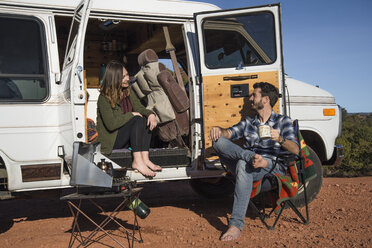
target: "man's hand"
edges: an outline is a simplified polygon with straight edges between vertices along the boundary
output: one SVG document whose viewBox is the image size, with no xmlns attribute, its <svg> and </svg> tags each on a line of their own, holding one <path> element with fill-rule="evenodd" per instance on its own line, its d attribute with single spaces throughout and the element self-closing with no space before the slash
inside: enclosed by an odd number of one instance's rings
<svg viewBox="0 0 372 248">
<path fill-rule="evenodd" d="M 299 153 L 299 149 L 297 144 L 294 142 L 290 140 L 287 140 L 283 141 L 283 137 L 280 136 L 280 130 L 271 128 L 271 139 L 279 143 L 281 143 L 281 146 L 285 149 L 294 154 L 298 154 Z"/>
<path fill-rule="evenodd" d="M 252 166 L 255 168 L 266 168 L 268 164 L 268 163 L 261 155 L 257 154 L 255 154 L 252 159 Z"/>
<path fill-rule="evenodd" d="M 148 117 L 147 124 L 148 127 L 149 125 L 149 130 L 152 131 L 157 125 L 156 116 L 154 114 L 150 114 Z"/>
<path fill-rule="evenodd" d="M 226 129 L 217 126 L 212 128 L 210 132 L 210 139 L 215 142 L 216 141 L 222 136 L 223 137 L 230 139 L 231 135 L 231 134 L 230 130 Z"/>
<path fill-rule="evenodd" d="M 222 128 L 218 127 L 212 127 L 211 131 L 210 132 L 210 139 L 215 142 L 216 141 L 221 137 L 222 133 Z"/>
<path fill-rule="evenodd" d="M 271 134 L 271 139 L 274 140 L 274 141 L 279 143 L 281 139 L 280 138 L 280 130 L 278 129 L 271 128 L 270 132 Z"/>
</svg>

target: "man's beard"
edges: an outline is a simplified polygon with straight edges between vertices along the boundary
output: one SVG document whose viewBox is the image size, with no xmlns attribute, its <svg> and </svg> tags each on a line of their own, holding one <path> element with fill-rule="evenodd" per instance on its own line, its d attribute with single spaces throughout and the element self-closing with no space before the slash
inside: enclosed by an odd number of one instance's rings
<svg viewBox="0 0 372 248">
<path fill-rule="evenodd" d="M 260 110 L 264 108 L 264 106 L 261 99 L 258 103 L 254 103 L 253 101 L 252 105 L 252 109 L 256 110 L 256 111 Z"/>
</svg>

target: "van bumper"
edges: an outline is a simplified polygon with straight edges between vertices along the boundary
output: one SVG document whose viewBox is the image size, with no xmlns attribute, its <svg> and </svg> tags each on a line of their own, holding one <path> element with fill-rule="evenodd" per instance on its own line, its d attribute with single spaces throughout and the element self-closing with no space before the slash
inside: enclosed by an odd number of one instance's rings
<svg viewBox="0 0 372 248">
<path fill-rule="evenodd" d="M 333 154 L 331 159 L 329 160 L 324 163 L 326 165 L 330 165 L 337 166 L 341 164 L 344 158 L 344 147 L 341 145 L 335 145 Z"/>
</svg>

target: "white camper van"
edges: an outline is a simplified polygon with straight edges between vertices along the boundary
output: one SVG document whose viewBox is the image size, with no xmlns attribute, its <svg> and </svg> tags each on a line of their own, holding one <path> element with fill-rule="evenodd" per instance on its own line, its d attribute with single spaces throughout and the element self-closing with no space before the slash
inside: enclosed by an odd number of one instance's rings
<svg viewBox="0 0 372 248">
<path fill-rule="evenodd" d="M 221 196 L 232 192 L 221 177 L 224 171 L 213 151 L 208 135 L 210 128 L 215 125 L 226 127 L 233 125 L 250 112 L 247 100 L 255 82 L 267 81 L 279 89 L 282 96 L 274 108 L 276 112 L 289 115 L 293 119 L 298 119 L 303 135 L 313 154 L 319 158 L 316 162 L 318 177 L 310 182 L 311 197 L 315 197 L 321 186 L 321 162 L 337 158 L 340 149 L 335 146 L 335 140 L 341 133 L 341 112 L 332 95 L 321 89 L 288 77 L 284 74 L 283 67 L 280 10 L 279 4 L 230 10 L 221 10 L 215 5 L 188 1 L 168 0 L 138 0 L 134 1 L 112 0 L 99 1 L 95 0 L 48 0 L 2 0 L 0 5 L 0 187 L 2 198 L 7 198 L 14 192 L 56 189 L 70 187 L 77 184 L 74 176 L 77 156 L 83 156 L 93 165 L 104 159 L 112 163 L 114 168 L 129 167 L 127 177 L 138 182 L 148 182 L 191 179 L 193 187 L 200 193 L 212 196 Z M 175 72 L 175 78 L 182 78 L 189 100 L 187 135 L 183 135 L 184 147 L 170 146 L 154 136 L 149 157 L 165 169 L 153 178 L 146 178 L 130 169 L 131 157 L 129 150 L 114 151 L 111 155 L 100 154 L 99 145 L 79 152 L 88 142 L 87 119 L 96 120 L 96 105 L 99 93 L 98 89 L 105 64 L 112 60 L 118 60 L 125 63 L 130 75 L 134 75 L 141 69 L 137 61 L 139 54 L 148 48 L 154 50 L 162 63 Z"/>
</svg>

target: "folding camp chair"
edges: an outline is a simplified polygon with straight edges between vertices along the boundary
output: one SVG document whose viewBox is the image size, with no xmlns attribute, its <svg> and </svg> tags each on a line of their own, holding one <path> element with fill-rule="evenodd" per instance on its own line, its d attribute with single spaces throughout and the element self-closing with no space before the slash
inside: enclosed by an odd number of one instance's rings
<svg viewBox="0 0 372 248">
<path fill-rule="evenodd" d="M 316 177 L 316 173 L 311 159 L 309 156 L 310 154 L 308 149 L 299 130 L 298 123 L 296 119 L 293 123 L 299 145 L 300 151 L 298 155 L 293 155 L 281 158 L 288 166 L 287 174 L 283 175 L 270 173 L 266 174 L 263 179 L 254 182 L 251 198 L 249 205 L 259 217 L 262 222 L 268 229 L 273 230 L 281 216 L 284 209 L 288 206 L 292 209 L 305 225 L 309 223 L 308 199 L 307 197 L 306 184 L 312 179 Z M 303 187 L 304 197 L 304 203 L 306 210 L 306 219 L 301 213 L 296 206 L 293 201 L 300 191 Z M 264 194 L 271 195 L 271 202 L 272 210 L 267 214 L 265 211 L 265 201 L 262 202 L 265 199 Z M 267 221 L 274 211 L 277 215 L 273 224 L 269 225 Z M 254 200 L 261 196 L 261 209 L 259 209 L 254 202 Z M 278 157 L 273 167 L 278 166 Z"/>
</svg>

